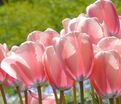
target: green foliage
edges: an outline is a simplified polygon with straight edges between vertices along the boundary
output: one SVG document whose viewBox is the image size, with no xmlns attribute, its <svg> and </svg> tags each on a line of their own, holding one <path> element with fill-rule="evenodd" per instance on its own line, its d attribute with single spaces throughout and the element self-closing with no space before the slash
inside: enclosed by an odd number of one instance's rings
<svg viewBox="0 0 121 104">
<path fill-rule="evenodd" d="M 73 18 L 77 16 L 81 13 L 83 12 L 84 13 L 86 9 L 86 6 L 94 2 L 96 0 L 9 0 L 9 3 L 4 5 L 0 6 L 0 42 L 3 43 L 7 43 L 9 46 L 10 47 L 13 45 L 19 45 L 20 43 L 25 41 L 28 34 L 34 30 L 38 30 L 42 31 L 49 27 L 54 29 L 59 32 L 61 30 L 62 26 L 61 21 L 65 18 Z M 118 1 L 120 0 L 115 0 L 114 2 L 117 8 L 118 12 L 120 12 L 121 8 L 121 6 L 120 8 L 121 2 Z"/>
</svg>

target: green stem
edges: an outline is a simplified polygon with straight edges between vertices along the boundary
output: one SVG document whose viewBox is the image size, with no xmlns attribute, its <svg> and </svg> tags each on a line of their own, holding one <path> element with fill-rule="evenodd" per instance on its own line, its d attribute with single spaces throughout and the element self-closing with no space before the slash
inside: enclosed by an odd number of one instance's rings
<svg viewBox="0 0 121 104">
<path fill-rule="evenodd" d="M 21 93 L 19 87 L 20 86 L 16 86 L 16 90 L 18 94 L 20 100 L 20 104 L 23 104 Z"/>
<path fill-rule="evenodd" d="M 121 104 L 121 97 L 116 98 L 118 99 L 119 104 Z"/>
<path fill-rule="evenodd" d="M 95 104 L 95 94 L 94 89 L 91 84 L 90 82 L 91 87 L 91 91 L 92 99 L 92 104 Z"/>
<path fill-rule="evenodd" d="M 42 97 L 41 86 L 37 86 L 38 94 L 39 100 L 39 104 L 42 104 Z"/>
<path fill-rule="evenodd" d="M 99 97 L 98 96 L 99 104 L 103 104 L 102 99 L 103 98 Z"/>
<path fill-rule="evenodd" d="M 62 89 L 60 92 L 60 104 L 66 104 L 65 96 L 64 95 L 64 91 Z"/>
<path fill-rule="evenodd" d="M 59 104 L 59 102 L 56 91 L 53 87 L 53 92 L 55 97 L 56 103 L 57 104 Z"/>
<path fill-rule="evenodd" d="M 112 98 L 109 99 L 110 104 L 114 104 L 114 99 Z"/>
<path fill-rule="evenodd" d="M 28 97 L 27 90 L 24 91 L 25 100 L 25 104 L 28 104 Z"/>
<path fill-rule="evenodd" d="M 120 104 L 119 98 L 115 98 L 115 104 Z"/>
<path fill-rule="evenodd" d="M 73 89 L 73 94 L 74 100 L 74 104 L 77 104 L 76 95 L 76 84 L 74 84 Z"/>
<path fill-rule="evenodd" d="M 7 103 L 4 90 L 3 87 L 3 86 L 4 85 L 0 84 L 1 93 L 3 98 L 4 104 L 8 104 Z"/>
<path fill-rule="evenodd" d="M 80 94 L 81 104 L 84 104 L 84 92 L 83 85 L 83 81 L 81 81 L 79 82 L 80 88 Z"/>
<path fill-rule="evenodd" d="M 60 97 L 59 101 L 60 99 L 59 104 L 62 104 L 63 103 L 62 99 L 63 101 L 62 95 L 60 90 Z"/>
</svg>

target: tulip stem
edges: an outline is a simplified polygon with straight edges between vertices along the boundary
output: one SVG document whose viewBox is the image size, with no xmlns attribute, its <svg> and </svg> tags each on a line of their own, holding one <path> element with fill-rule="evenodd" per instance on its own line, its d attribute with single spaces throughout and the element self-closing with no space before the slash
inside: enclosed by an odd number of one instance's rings
<svg viewBox="0 0 121 104">
<path fill-rule="evenodd" d="M 64 95 L 64 91 L 62 89 L 60 92 L 60 104 L 66 104 L 65 96 Z"/>
<path fill-rule="evenodd" d="M 121 104 L 121 97 L 116 98 L 118 99 L 119 103 L 120 104 Z"/>
<path fill-rule="evenodd" d="M 19 87 L 20 86 L 16 86 L 16 90 L 18 94 L 20 100 L 20 104 L 23 104 L 21 93 Z"/>
<path fill-rule="evenodd" d="M 79 82 L 80 88 L 80 96 L 81 104 L 84 104 L 84 92 L 83 85 L 83 81 L 81 81 Z"/>
<path fill-rule="evenodd" d="M 42 104 L 42 97 L 41 86 L 37 86 L 38 94 L 39 100 L 39 104 Z"/>
<path fill-rule="evenodd" d="M 25 100 L 25 104 L 28 104 L 28 97 L 27 90 L 24 91 Z"/>
<path fill-rule="evenodd" d="M 112 98 L 109 99 L 110 104 L 114 104 L 114 99 Z"/>
<path fill-rule="evenodd" d="M 1 85 L 0 83 L 0 87 L 1 93 L 3 98 L 4 104 L 8 104 L 7 103 L 4 90 L 3 87 L 2 83 Z"/>
<path fill-rule="evenodd" d="M 59 104 L 59 102 L 56 91 L 53 87 L 53 92 L 55 97 L 56 103 L 57 104 Z"/>
<path fill-rule="evenodd" d="M 101 97 L 98 97 L 99 104 L 103 104 L 102 99 Z"/>
<path fill-rule="evenodd" d="M 119 98 L 115 98 L 115 102 L 116 104 L 120 104 L 120 102 Z"/>
<path fill-rule="evenodd" d="M 91 84 L 90 82 L 91 87 L 91 91 L 92 99 L 92 104 L 95 104 L 95 94 L 94 89 Z"/>
<path fill-rule="evenodd" d="M 74 84 L 73 89 L 73 94 L 74 100 L 74 104 L 77 104 L 76 95 L 76 84 Z"/>
</svg>

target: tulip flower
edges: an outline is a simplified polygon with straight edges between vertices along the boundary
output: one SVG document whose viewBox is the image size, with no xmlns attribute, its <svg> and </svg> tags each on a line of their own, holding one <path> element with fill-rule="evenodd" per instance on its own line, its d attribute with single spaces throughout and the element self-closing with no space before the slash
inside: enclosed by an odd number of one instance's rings
<svg viewBox="0 0 121 104">
<path fill-rule="evenodd" d="M 109 34 L 109 36 L 112 35 L 116 35 L 118 32 L 120 28 L 120 25 L 118 15 L 113 4 L 111 0 L 97 0 L 96 2 L 92 4 L 87 7 L 87 16 L 92 17 L 97 17 L 100 23 L 103 23 L 103 21 L 106 26 L 108 30 Z"/>
<path fill-rule="evenodd" d="M 66 69 L 66 65 L 64 65 L 64 64 L 61 57 L 60 58 L 58 51 L 59 53 L 59 50 L 54 48 L 54 46 L 48 46 L 45 51 L 43 58 L 43 62 L 46 68 L 45 69 L 46 75 L 47 73 L 47 77 L 49 81 L 49 82 L 54 89 L 59 89 L 62 93 L 63 96 L 63 91 L 69 89 L 74 85 L 74 81 L 72 80 L 65 74 L 64 69 L 65 67 Z"/>
<path fill-rule="evenodd" d="M 27 38 L 28 41 L 32 41 L 36 42 L 37 41 L 44 45 L 45 47 L 51 45 L 52 45 L 52 38 L 55 37 L 59 36 L 59 34 L 57 32 L 50 28 L 49 28 L 43 32 L 39 31 L 34 31 L 29 34 Z"/>
<path fill-rule="evenodd" d="M 30 41 L 28 41 L 20 45 L 20 47 L 16 47 L 18 48 L 14 49 L 14 52 L 12 53 L 6 58 L 2 61 L 1 66 L 4 71 L 14 78 L 21 81 L 26 85 L 26 89 L 29 88 L 34 85 L 35 87 L 37 83 L 37 86 L 42 86 L 46 81 L 47 80 L 46 77 L 44 70 L 44 67 L 42 63 L 42 56 L 44 52 L 44 48 L 42 44 Z"/>
<path fill-rule="evenodd" d="M 120 52 L 121 44 L 121 40 L 115 37 L 107 37 L 99 41 L 99 44 L 98 42 L 97 46 L 99 49 L 95 54 L 94 63 L 93 72 L 91 78 L 91 82 L 97 93 L 102 97 L 104 97 L 111 98 L 115 96 L 119 96 L 120 95 L 121 87 L 120 77 L 121 75 L 121 57 L 120 59 L 121 51 Z"/>
<path fill-rule="evenodd" d="M 64 30 L 62 32 L 61 30 L 61 35 L 63 36 L 70 32 L 78 31 L 83 33 L 87 33 L 88 34 L 90 38 L 93 43 L 97 43 L 100 39 L 104 37 L 104 34 L 102 26 L 100 25 L 96 18 L 91 18 L 81 15 L 78 16 L 78 17 L 71 20 L 69 19 L 64 19 L 62 22 L 64 26 Z"/>
<path fill-rule="evenodd" d="M 53 46 L 48 46 L 50 47 L 47 47 L 44 54 L 44 58 L 43 61 L 44 59 L 44 64 L 46 68 L 45 69 L 48 79 L 51 85 L 55 88 L 62 90 L 66 90 L 71 88 L 73 84 L 73 80 L 72 80 L 67 76 L 66 75 L 63 69 L 64 69 L 65 66 L 64 65 L 61 59 L 58 55 L 57 51 L 55 50 Z"/>
<path fill-rule="evenodd" d="M 93 60 L 93 53 L 92 44 L 90 40 L 88 35 L 83 33 L 77 32 L 70 32 L 70 33 L 63 37 L 59 39 L 58 38 L 54 38 L 55 42 L 55 44 L 54 48 L 57 50 L 58 54 L 59 57 L 63 57 L 62 58 L 64 62 L 63 65 L 64 65 L 68 68 L 63 68 L 65 72 L 67 75 L 68 76 L 72 79 L 80 83 L 81 88 L 83 89 L 83 82 L 82 84 L 83 80 L 84 80 L 89 78 L 92 72 Z M 82 92 L 81 94 L 83 94 Z M 82 99 L 83 101 L 83 98 Z"/>
<path fill-rule="evenodd" d="M 42 84 L 46 82 L 46 78 L 44 70 L 44 65 L 43 67 L 41 59 L 44 51 L 44 49 L 43 45 L 39 43 L 36 43 L 28 41 L 22 44 L 21 45 L 21 46 L 14 51 L 13 54 L 12 54 L 2 61 L 1 66 L 5 72 L 9 74 L 11 76 L 16 79 L 22 80 L 29 87 L 33 84 L 39 83 L 40 82 Z"/>
<path fill-rule="evenodd" d="M 114 51 L 109 51 L 105 52 L 104 50 L 104 52 L 102 51 L 95 55 L 95 58 L 94 63 L 95 61 L 94 68 L 94 72 L 93 72 L 91 81 L 93 86 L 96 90 L 99 95 L 103 97 L 109 97 L 109 98 L 117 95 L 118 91 L 117 89 L 117 85 L 119 80 L 120 72 L 121 74 L 120 69 L 120 58 L 119 54 Z M 100 78 L 101 76 L 101 80 Z"/>
<path fill-rule="evenodd" d="M 62 56 L 65 63 L 68 67 L 65 72 L 67 72 L 68 75 L 73 79 L 77 81 L 82 81 L 86 79 L 88 79 L 92 72 L 93 60 L 93 54 L 92 43 L 91 43 L 88 35 L 83 33 L 77 32 L 72 32 L 70 33 L 64 37 L 61 38 L 59 46 L 61 49 L 60 48 L 60 53 Z"/>
</svg>

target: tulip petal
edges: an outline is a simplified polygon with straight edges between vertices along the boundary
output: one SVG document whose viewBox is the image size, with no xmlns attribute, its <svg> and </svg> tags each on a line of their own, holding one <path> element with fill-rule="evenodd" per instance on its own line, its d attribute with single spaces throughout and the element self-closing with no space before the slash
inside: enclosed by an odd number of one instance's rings
<svg viewBox="0 0 121 104">
<path fill-rule="evenodd" d="M 106 37 L 102 39 L 98 42 L 97 46 L 100 48 L 100 49 L 105 51 L 106 50 L 116 50 L 121 56 L 121 40 L 119 38 L 113 37 Z"/>
<path fill-rule="evenodd" d="M 20 57 L 14 54 L 4 59 L 1 64 L 1 68 L 12 77 L 16 79 L 21 80 L 27 84 L 27 85 L 31 83 L 32 79 L 30 70 L 28 69 L 30 69 L 26 62 Z"/>
<path fill-rule="evenodd" d="M 97 93 L 102 94 L 104 95 L 102 96 L 112 96 L 116 94 L 117 85 L 119 76 L 119 72 L 121 67 L 120 62 L 121 62 L 120 57 L 120 56 L 117 52 L 113 51 L 102 51 L 98 52 L 95 56 L 94 64 L 94 68 L 93 73 L 91 79 L 94 89 L 96 86 L 97 92 Z"/>
<path fill-rule="evenodd" d="M 42 56 L 44 52 L 44 48 L 42 44 L 38 43 L 36 43 L 28 41 L 28 42 L 23 43 L 18 49 L 15 49 L 17 50 L 13 52 L 18 55 L 24 59 L 30 67 L 31 69 L 29 70 L 31 70 L 34 81 L 35 82 L 40 82 L 38 81 L 45 82 L 46 78 L 44 70 L 44 67 L 42 63 Z"/>
<path fill-rule="evenodd" d="M 55 88 L 62 89 L 62 90 L 64 89 L 68 89 L 72 87 L 73 83 L 73 81 L 67 77 L 65 73 L 63 68 L 64 68 L 63 64 L 62 64 L 61 60 L 58 56 L 58 55 L 54 49 L 54 47 L 52 46 L 51 46 L 47 47 L 47 48 L 44 55 L 44 63 L 46 67 L 47 68 L 45 68 L 48 79 L 49 80 L 51 85 Z"/>
<path fill-rule="evenodd" d="M 76 32 L 71 32 L 73 33 L 69 33 L 66 37 L 63 37 L 60 45 L 63 45 L 59 47 L 62 47 L 61 52 L 62 56 L 65 61 L 66 65 L 67 65 L 69 70 L 68 69 L 68 73 L 71 73 L 70 77 L 71 75 L 76 76 L 73 79 L 80 81 L 81 81 L 88 78 L 91 72 L 91 70 L 89 69 L 91 69 L 93 57 L 92 48 L 91 41 L 90 43 L 88 35 L 82 34 L 84 33 Z"/>
<path fill-rule="evenodd" d="M 38 41 L 41 43 L 45 46 L 48 46 L 52 44 L 52 38 L 60 35 L 55 31 L 49 28 L 43 32 L 39 31 L 34 31 L 28 35 L 27 40 L 30 41 L 35 41 L 33 42 Z"/>
<path fill-rule="evenodd" d="M 87 7 L 87 15 L 90 17 L 97 17 L 101 23 L 104 21 L 108 29 L 108 31 L 111 33 L 108 35 L 114 35 L 118 33 L 120 27 L 119 20 L 117 13 L 113 4 L 111 0 L 98 0 L 93 4 L 91 4 L 91 5 Z"/>
</svg>

